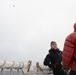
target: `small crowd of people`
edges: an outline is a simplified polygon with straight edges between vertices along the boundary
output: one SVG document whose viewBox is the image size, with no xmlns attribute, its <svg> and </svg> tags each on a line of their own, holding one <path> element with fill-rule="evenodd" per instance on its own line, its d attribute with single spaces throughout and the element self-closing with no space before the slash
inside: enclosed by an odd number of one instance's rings
<svg viewBox="0 0 76 75">
<path fill-rule="evenodd" d="M 44 60 L 43 64 L 49 67 L 50 68 L 52 68 L 53 72 L 54 75 L 68 75 L 68 73 L 66 72 L 70 71 L 69 75 L 76 75 L 76 22 L 74 25 L 74 32 L 67 36 L 67 37 L 64 44 L 63 51 L 64 52 L 60 51 L 61 50 L 57 47 L 57 43 L 55 41 L 51 41 L 50 46 L 51 47 L 48 54 L 46 56 Z"/>
</svg>

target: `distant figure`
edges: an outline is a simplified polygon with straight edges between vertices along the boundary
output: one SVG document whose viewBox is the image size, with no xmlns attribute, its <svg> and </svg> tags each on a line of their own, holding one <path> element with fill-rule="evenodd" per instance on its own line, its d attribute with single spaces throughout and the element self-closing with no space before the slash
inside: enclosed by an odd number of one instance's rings
<svg viewBox="0 0 76 75">
<path fill-rule="evenodd" d="M 15 5 L 12 6 L 15 7 Z"/>
<path fill-rule="evenodd" d="M 57 44 L 55 41 L 52 41 L 50 45 L 51 49 L 50 49 L 48 54 L 47 55 L 44 60 L 44 65 L 49 66 L 49 68 L 52 68 L 53 70 L 54 75 L 66 75 L 63 70 L 62 68 L 61 61 L 62 63 L 62 59 L 61 55 L 62 57 L 62 52 L 58 49 Z"/>
<path fill-rule="evenodd" d="M 76 22 L 74 25 L 74 32 L 72 33 L 68 36 L 67 37 L 64 44 L 64 47 L 62 56 L 63 64 L 65 71 L 68 71 L 69 67 L 71 69 L 70 74 L 71 75 L 76 75 Z"/>
</svg>

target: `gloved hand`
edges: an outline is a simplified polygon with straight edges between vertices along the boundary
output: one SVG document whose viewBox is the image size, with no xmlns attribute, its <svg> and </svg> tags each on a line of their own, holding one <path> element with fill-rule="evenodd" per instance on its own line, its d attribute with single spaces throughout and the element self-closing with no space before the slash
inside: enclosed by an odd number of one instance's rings
<svg viewBox="0 0 76 75">
<path fill-rule="evenodd" d="M 62 68 L 64 69 L 64 72 L 68 72 L 70 69 L 70 67 L 66 68 Z"/>
<path fill-rule="evenodd" d="M 57 66 L 55 67 L 61 70 L 62 69 L 62 65 L 58 63 L 54 64 Z"/>
<path fill-rule="evenodd" d="M 49 64 L 49 66 L 50 68 L 55 69 L 56 67 L 56 65 L 54 64 Z"/>
</svg>

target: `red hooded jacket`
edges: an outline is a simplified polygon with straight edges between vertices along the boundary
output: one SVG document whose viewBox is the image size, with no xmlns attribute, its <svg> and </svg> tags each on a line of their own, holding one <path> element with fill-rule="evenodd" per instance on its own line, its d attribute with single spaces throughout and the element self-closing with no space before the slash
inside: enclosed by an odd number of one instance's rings
<svg viewBox="0 0 76 75">
<path fill-rule="evenodd" d="M 71 67 L 72 70 L 76 71 L 76 22 L 74 25 L 74 32 L 72 33 L 68 36 L 67 37 L 65 41 L 64 46 L 63 53 L 62 53 L 63 67 L 66 68 Z"/>
</svg>

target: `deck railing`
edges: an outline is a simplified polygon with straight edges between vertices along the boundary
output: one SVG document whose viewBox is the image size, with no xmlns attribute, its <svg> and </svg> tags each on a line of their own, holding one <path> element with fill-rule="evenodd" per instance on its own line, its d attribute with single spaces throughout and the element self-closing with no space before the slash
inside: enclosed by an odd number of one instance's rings
<svg viewBox="0 0 76 75">
<path fill-rule="evenodd" d="M 10 71 L 10 75 L 13 75 L 13 73 L 12 73 L 14 69 L 17 71 L 17 75 L 19 75 L 19 71 L 21 70 L 23 74 L 24 75 L 28 75 L 29 69 L 30 71 L 31 63 L 33 62 L 29 61 L 26 63 L 22 62 L 18 62 L 12 61 L 14 62 L 8 61 L 0 61 L 0 65 L 1 73 L 0 75 L 3 75 L 4 73 L 4 71 L 9 69 Z"/>
<path fill-rule="evenodd" d="M 47 66 L 42 65 L 40 66 L 38 62 L 37 62 L 33 69 L 34 71 L 33 75 L 53 75 L 53 73 L 52 69 Z"/>
</svg>

